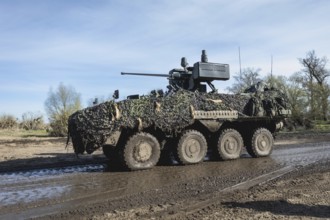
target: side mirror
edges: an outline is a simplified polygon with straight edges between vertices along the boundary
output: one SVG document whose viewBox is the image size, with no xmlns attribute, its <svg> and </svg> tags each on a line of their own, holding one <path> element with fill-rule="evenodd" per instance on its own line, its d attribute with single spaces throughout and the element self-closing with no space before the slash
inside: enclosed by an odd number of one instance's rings
<svg viewBox="0 0 330 220">
<path fill-rule="evenodd" d="M 120 98 L 119 97 L 119 90 L 115 90 L 113 94 L 113 98 L 116 99 Z"/>
</svg>

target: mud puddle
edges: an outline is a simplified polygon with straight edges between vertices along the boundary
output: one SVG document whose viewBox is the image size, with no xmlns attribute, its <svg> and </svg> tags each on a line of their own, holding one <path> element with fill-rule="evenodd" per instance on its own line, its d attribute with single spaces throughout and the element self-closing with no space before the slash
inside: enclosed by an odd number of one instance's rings
<svg viewBox="0 0 330 220">
<path fill-rule="evenodd" d="M 87 165 L 85 166 L 74 166 L 59 168 L 41 169 L 26 171 L 15 172 L 1 173 L 0 175 L 1 183 L 0 181 L 0 186 L 16 183 L 22 183 L 31 181 L 35 181 L 36 179 L 41 180 L 53 178 L 55 178 L 62 175 L 69 174 L 77 173 L 90 172 L 101 172 L 103 171 L 105 166 L 103 165 Z"/>
</svg>

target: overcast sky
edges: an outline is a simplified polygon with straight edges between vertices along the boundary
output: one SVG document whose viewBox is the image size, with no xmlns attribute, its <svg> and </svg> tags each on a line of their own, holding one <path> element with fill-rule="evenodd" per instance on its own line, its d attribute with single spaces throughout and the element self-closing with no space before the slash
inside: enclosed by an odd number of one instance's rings
<svg viewBox="0 0 330 220">
<path fill-rule="evenodd" d="M 273 57 L 273 74 L 288 76 L 302 68 L 297 59 L 304 57 L 308 51 L 315 49 L 317 56 L 330 58 L 330 0 L 248 0 L 244 1 L 200 0 L 80 0 L 0 0 L 0 114 L 7 113 L 20 118 L 23 113 L 28 111 L 44 113 L 44 103 L 50 88 L 56 89 L 61 82 L 74 87 L 81 95 L 83 103 L 86 107 L 88 100 L 94 97 L 109 97 L 115 89 L 119 89 L 121 98 L 134 93 L 147 93 L 153 89 L 166 88 L 166 79 L 130 76 L 121 76 L 120 71 L 128 71 L 154 73 L 167 73 L 171 68 L 180 67 L 180 59 L 185 55 L 190 65 L 200 60 L 201 49 L 207 50 L 209 62 L 229 63 L 231 75 L 239 72 L 238 46 L 241 50 L 242 67 L 261 68 L 262 77 L 270 73 L 271 54 Z M 230 81 L 215 83 L 221 92 L 234 81 Z"/>
</svg>

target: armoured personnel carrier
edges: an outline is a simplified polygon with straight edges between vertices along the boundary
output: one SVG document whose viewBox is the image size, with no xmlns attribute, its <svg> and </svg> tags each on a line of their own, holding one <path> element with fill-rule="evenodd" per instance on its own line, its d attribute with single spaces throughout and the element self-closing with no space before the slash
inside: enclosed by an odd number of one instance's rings
<svg viewBox="0 0 330 220">
<path fill-rule="evenodd" d="M 124 168 L 131 170 L 148 169 L 156 165 L 161 157 L 168 157 L 169 153 L 173 154 L 178 162 L 185 165 L 203 162 L 209 148 L 214 156 L 226 160 L 238 159 L 244 146 L 252 157 L 263 157 L 271 154 L 274 142 L 274 134 L 282 128 L 284 119 L 291 114 L 290 108 L 284 94 L 273 88 L 268 88 L 265 84 L 260 83 L 248 89 L 242 94 L 219 94 L 211 81 L 218 80 L 229 80 L 229 64 L 212 63 L 208 62 L 206 52 L 202 51 L 201 61 L 189 67 L 185 57 L 181 61 L 181 68 L 171 69 L 168 74 L 122 73 L 124 75 L 141 75 L 167 77 L 169 81 L 168 89 L 165 93 L 161 90 L 153 91 L 148 95 L 132 95 L 121 101 L 112 100 L 78 111 L 70 116 L 68 123 L 69 137 L 72 141 L 76 154 L 91 153 L 100 148 L 113 164 L 120 165 Z M 118 90 L 114 95 L 118 97 Z M 208 92 L 207 85 L 211 91 Z"/>
</svg>

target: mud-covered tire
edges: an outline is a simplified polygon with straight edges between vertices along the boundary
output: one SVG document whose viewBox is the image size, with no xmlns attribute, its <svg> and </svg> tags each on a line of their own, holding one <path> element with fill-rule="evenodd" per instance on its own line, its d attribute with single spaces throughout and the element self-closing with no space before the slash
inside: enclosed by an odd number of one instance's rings
<svg viewBox="0 0 330 220">
<path fill-rule="evenodd" d="M 251 156 L 256 158 L 258 157 L 262 157 L 269 156 L 271 153 L 273 149 L 274 142 L 274 138 L 272 134 L 268 129 L 264 128 L 259 128 L 257 129 L 256 129 L 250 141 L 246 146 L 247 151 Z"/>
<path fill-rule="evenodd" d="M 178 145 L 176 151 L 176 158 L 180 164 L 194 164 L 198 163 L 203 162 L 207 152 L 207 142 L 203 134 L 198 131 L 194 130 L 188 130 L 183 133 L 178 141 Z"/>
<path fill-rule="evenodd" d="M 243 139 L 241 135 L 237 130 L 233 129 L 226 129 L 221 132 L 218 141 L 217 147 L 218 153 L 221 159 L 224 160 L 230 160 L 237 159 L 240 157 L 244 144 L 244 143 Z"/>
<path fill-rule="evenodd" d="M 157 139 L 153 135 L 144 132 L 140 132 L 130 137 L 123 149 L 123 164 L 127 169 L 132 170 L 148 169 L 154 167 L 157 163 L 160 157 L 160 145 Z"/>
</svg>

